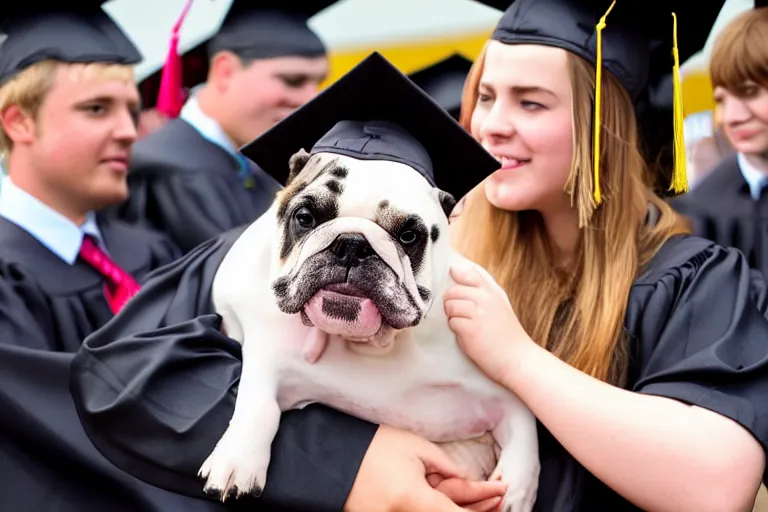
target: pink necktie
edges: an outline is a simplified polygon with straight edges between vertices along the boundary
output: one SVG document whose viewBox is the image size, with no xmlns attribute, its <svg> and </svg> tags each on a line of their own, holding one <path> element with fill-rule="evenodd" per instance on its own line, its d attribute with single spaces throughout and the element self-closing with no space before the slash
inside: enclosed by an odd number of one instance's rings
<svg viewBox="0 0 768 512">
<path fill-rule="evenodd" d="M 121 268 L 103 251 L 96 245 L 90 236 L 84 236 L 80 251 L 80 257 L 87 263 L 104 276 L 106 280 L 105 289 L 106 298 L 109 305 L 114 314 L 117 314 L 129 299 L 139 291 L 140 287 L 133 277 Z"/>
</svg>

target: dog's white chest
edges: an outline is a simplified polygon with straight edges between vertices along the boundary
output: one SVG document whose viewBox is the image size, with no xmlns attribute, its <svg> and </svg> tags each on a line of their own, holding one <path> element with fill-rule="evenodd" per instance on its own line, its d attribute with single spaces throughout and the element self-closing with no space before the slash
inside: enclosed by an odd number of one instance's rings
<svg viewBox="0 0 768 512">
<path fill-rule="evenodd" d="M 453 441 L 474 438 L 493 430 L 502 418 L 509 404 L 503 391 L 478 373 L 476 369 L 463 358 L 452 340 L 446 339 L 444 343 L 420 343 L 416 340 L 397 340 L 391 352 L 380 356 L 360 355 L 349 348 L 349 342 L 334 337 L 318 362 L 311 365 L 295 352 L 297 347 L 292 343 L 284 345 L 291 348 L 282 352 L 278 377 L 278 402 L 282 410 L 301 407 L 313 402 L 321 403 L 371 421 L 409 430 L 435 442 Z"/>
</svg>

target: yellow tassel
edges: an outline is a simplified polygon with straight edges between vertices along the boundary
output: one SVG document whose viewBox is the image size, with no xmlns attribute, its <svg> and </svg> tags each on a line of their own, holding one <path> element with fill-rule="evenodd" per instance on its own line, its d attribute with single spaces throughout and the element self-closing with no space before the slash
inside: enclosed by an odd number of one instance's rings
<svg viewBox="0 0 768 512">
<path fill-rule="evenodd" d="M 672 12 L 673 20 L 673 56 L 674 60 L 673 69 L 673 89 L 674 135 L 674 166 L 670 190 L 674 190 L 675 193 L 687 192 L 688 188 L 686 166 L 686 159 L 684 137 L 684 120 L 682 91 L 680 82 L 679 67 L 679 55 L 677 41 L 677 21 L 676 14 Z"/>
<path fill-rule="evenodd" d="M 615 4 L 615 0 L 611 4 L 607 11 L 600 19 L 596 27 L 596 72 L 595 95 L 594 118 L 593 124 L 594 128 L 593 140 L 594 188 L 594 201 L 599 205 L 602 201 L 600 186 L 600 145 L 601 123 L 601 95 L 602 73 L 602 31 L 606 25 L 606 19 L 613 8 Z"/>
</svg>

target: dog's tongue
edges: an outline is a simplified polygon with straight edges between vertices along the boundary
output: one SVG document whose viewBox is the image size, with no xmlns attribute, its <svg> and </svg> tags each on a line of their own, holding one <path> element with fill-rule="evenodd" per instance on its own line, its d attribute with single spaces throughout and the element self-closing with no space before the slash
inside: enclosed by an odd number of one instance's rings
<svg viewBox="0 0 768 512">
<path fill-rule="evenodd" d="M 352 339 L 363 339 L 375 335 L 381 328 L 382 318 L 378 309 L 369 298 L 348 295 L 328 290 L 319 290 L 305 306 L 305 312 L 314 326 L 325 332 Z"/>
</svg>

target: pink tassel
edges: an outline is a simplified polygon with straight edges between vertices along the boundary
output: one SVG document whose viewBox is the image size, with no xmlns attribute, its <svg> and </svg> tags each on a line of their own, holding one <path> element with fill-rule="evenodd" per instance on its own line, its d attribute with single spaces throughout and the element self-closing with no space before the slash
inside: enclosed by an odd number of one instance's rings
<svg viewBox="0 0 768 512">
<path fill-rule="evenodd" d="M 192 4 L 192 0 L 188 0 L 179 18 L 173 28 L 172 31 L 168 55 L 165 63 L 163 69 L 157 102 L 157 110 L 170 119 L 178 116 L 184 103 L 184 94 L 182 82 L 182 61 L 178 52 L 179 32 L 182 24 Z"/>
</svg>

